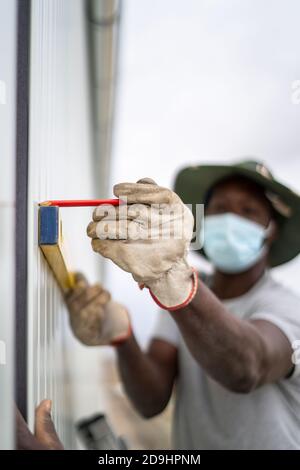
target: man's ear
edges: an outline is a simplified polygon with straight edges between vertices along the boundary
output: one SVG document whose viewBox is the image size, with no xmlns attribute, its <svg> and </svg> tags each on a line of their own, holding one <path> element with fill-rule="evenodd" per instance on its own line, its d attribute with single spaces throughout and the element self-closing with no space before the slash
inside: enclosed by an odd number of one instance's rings
<svg viewBox="0 0 300 470">
<path fill-rule="evenodd" d="M 271 219 L 269 226 L 269 234 L 267 235 L 266 242 L 268 246 L 271 246 L 278 237 L 279 235 L 279 228 L 278 223 L 275 219 Z"/>
</svg>

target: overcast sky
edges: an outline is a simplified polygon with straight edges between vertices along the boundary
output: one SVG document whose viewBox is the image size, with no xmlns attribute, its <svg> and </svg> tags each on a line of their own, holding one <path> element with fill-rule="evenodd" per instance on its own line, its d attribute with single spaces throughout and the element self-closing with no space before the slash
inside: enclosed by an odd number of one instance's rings
<svg viewBox="0 0 300 470">
<path fill-rule="evenodd" d="M 124 0 L 120 48 L 120 73 L 114 147 L 112 182 L 134 181 L 144 176 L 151 176 L 160 184 L 170 186 L 178 169 L 185 165 L 201 162 L 230 161 L 243 156 L 255 156 L 269 165 L 277 177 L 300 191 L 300 105 L 292 103 L 292 83 L 300 78 L 299 46 L 300 42 L 300 0 Z M 146 293 L 140 293 L 130 276 L 109 264 L 107 282 L 120 285 L 116 295 L 131 310 L 138 336 L 143 340 L 147 337 L 155 316 L 155 307 Z M 297 291 L 300 265 L 298 259 L 275 273 Z"/>
</svg>

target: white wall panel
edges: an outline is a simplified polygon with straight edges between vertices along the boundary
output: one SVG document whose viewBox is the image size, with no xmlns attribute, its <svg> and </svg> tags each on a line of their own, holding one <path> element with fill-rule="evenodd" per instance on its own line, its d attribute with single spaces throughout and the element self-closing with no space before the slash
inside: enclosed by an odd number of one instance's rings
<svg viewBox="0 0 300 470">
<path fill-rule="evenodd" d="M 0 277 L 0 400 L 0 449 L 9 449 L 14 447 L 13 397 L 14 359 L 14 310 L 15 306 L 14 297 L 14 266 L 15 262 L 14 255 L 15 213 L 14 203 L 15 195 L 15 129 L 16 111 L 15 107 L 16 69 L 16 2 L 12 0 L 8 2 L 4 0 L 0 0 L 0 218 L 1 222 L 0 233 L 0 258 L 1 262 Z"/>
<path fill-rule="evenodd" d="M 28 391 L 29 419 L 32 427 L 35 404 L 45 397 L 53 399 L 53 414 L 58 433 L 68 448 L 74 447 L 74 419 L 97 410 L 99 406 L 98 359 L 99 350 L 82 347 L 70 334 L 67 323 L 67 314 L 61 293 L 38 247 L 38 202 L 49 199 L 88 198 L 95 197 L 94 178 L 95 165 L 92 148 L 88 64 L 84 2 L 80 0 L 32 0 L 31 25 L 29 165 L 28 246 L 29 275 L 28 294 Z M 86 226 L 91 217 L 91 209 L 73 209 L 62 209 L 63 229 L 68 242 L 70 255 L 74 268 L 82 270 L 93 282 L 98 278 L 100 259 L 92 252 L 86 233 Z"/>
</svg>

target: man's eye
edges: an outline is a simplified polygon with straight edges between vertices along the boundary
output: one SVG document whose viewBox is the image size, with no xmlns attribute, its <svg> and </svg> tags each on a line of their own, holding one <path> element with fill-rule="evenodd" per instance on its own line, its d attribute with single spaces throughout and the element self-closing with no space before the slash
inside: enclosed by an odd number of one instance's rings
<svg viewBox="0 0 300 470">
<path fill-rule="evenodd" d="M 254 215 L 256 214 L 256 210 L 252 207 L 244 207 L 243 210 L 244 214 L 247 215 Z"/>
<path fill-rule="evenodd" d="M 213 212 L 221 213 L 226 212 L 226 208 L 224 204 L 220 203 L 218 204 L 214 204 L 212 207 L 212 209 L 215 211 Z"/>
</svg>

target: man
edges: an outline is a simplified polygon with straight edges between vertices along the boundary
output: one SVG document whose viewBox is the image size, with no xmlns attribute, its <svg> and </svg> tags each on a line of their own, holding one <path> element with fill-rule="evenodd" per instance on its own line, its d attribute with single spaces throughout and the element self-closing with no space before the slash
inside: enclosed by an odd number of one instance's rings
<svg viewBox="0 0 300 470">
<path fill-rule="evenodd" d="M 125 183 L 114 186 L 115 196 L 127 199 L 128 207 L 120 206 L 114 216 L 100 207 L 96 209 L 88 229 L 93 249 L 131 274 L 140 287 L 147 287 L 154 300 L 162 309 L 148 351 L 141 350 L 131 329 L 129 315 L 124 307 L 112 301 L 108 292 L 98 285 L 92 287 L 80 276 L 76 288 L 67 299 L 73 332 L 83 343 L 91 345 L 113 344 L 116 350 L 121 377 L 126 391 L 137 410 L 144 416 L 149 418 L 161 412 L 168 404 L 173 388 L 176 383 L 176 400 L 173 436 L 175 449 L 295 449 L 300 447 L 300 381 L 298 368 L 292 361 L 292 343 L 300 337 L 299 298 L 271 278 L 269 268 L 282 264 L 295 257 L 300 249 L 298 230 L 300 219 L 300 197 L 275 180 L 265 166 L 255 162 L 242 162 L 234 165 L 192 167 L 181 171 L 177 178 L 174 192 L 158 186 L 148 177 L 134 184 Z M 205 203 L 204 238 L 203 254 L 212 262 L 214 269 L 212 276 L 197 275 L 186 259 L 193 233 L 193 217 L 182 201 L 186 203 Z M 181 224 L 181 238 L 175 235 Z"/>
<path fill-rule="evenodd" d="M 128 204 L 145 204 L 149 211 L 138 220 L 139 227 L 153 215 L 152 205 L 180 205 L 179 195 L 185 203 L 205 203 L 205 221 L 204 254 L 211 260 L 214 267 L 213 275 L 205 280 L 201 276 L 198 282 L 185 258 L 191 238 L 191 221 L 184 209 L 175 213 L 175 218 L 185 217 L 186 229 L 181 240 L 170 239 L 130 240 L 124 233 L 122 222 L 133 220 L 134 214 L 118 217 L 118 223 L 104 218 L 99 208 L 95 210 L 93 220 L 88 229 L 94 250 L 109 258 L 126 271 L 131 272 L 138 283 L 148 287 L 154 300 L 163 307 L 148 351 L 144 353 L 139 347 L 129 326 L 129 318 L 124 308 L 111 302 L 99 286 L 98 294 L 82 284 L 69 301 L 73 329 L 83 342 L 90 344 L 115 343 L 121 376 L 128 395 L 142 415 L 150 417 L 160 413 L 166 407 L 176 382 L 176 403 L 174 429 L 174 447 L 180 449 L 294 449 L 300 447 L 300 381 L 297 368 L 292 362 L 292 342 L 300 338 L 299 298 L 272 279 L 268 268 L 282 264 L 296 256 L 300 249 L 299 233 L 300 197 L 275 180 L 265 166 L 255 162 L 243 162 L 235 165 L 203 166 L 182 170 L 177 178 L 175 189 L 178 195 L 157 186 L 148 178 L 135 184 L 124 183 L 115 187 L 115 195 L 121 198 L 127 197 Z M 88 330 L 83 332 L 81 317 L 87 318 Z M 103 237 L 103 233 L 109 233 L 109 239 Z"/>
</svg>

